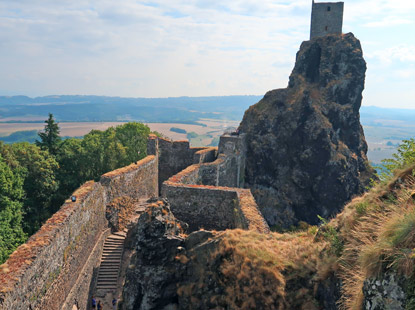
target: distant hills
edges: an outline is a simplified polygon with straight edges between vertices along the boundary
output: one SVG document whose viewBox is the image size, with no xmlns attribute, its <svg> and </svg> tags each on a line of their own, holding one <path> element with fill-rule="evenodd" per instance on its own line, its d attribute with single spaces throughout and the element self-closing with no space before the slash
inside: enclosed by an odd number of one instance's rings
<svg viewBox="0 0 415 310">
<path fill-rule="evenodd" d="M 131 121 L 181 123 L 196 123 L 200 118 L 241 120 L 246 109 L 260 100 L 263 96 L 252 95 L 244 96 L 183 97 L 161 98 L 132 98 L 97 96 L 67 95 L 30 98 L 26 96 L 0 96 L 0 122 L 36 122 L 43 121 L 49 113 L 53 113 L 56 119 L 61 122 L 122 121 Z M 415 110 L 409 109 L 380 108 L 371 106 L 367 107 L 363 106 L 360 111 L 361 121 L 365 126 L 385 126 L 390 127 L 415 126 Z"/>
<path fill-rule="evenodd" d="M 99 121 L 128 121 L 185 123 L 195 123 L 201 118 L 237 120 L 241 119 L 246 108 L 260 100 L 263 96 L 234 96 L 212 97 L 186 97 L 164 98 L 130 98 L 95 96 L 51 96 L 31 98 L 24 96 L 15 96 L 9 97 L 1 96 L 0 101 L 0 122 L 21 121 L 38 121 L 46 118 L 49 112 L 53 114 L 58 121 L 84 122 Z"/>
<path fill-rule="evenodd" d="M 131 98 L 75 95 L 75 96 L 60 95 L 31 98 L 26 96 L 0 96 L 0 123 L 43 123 L 49 113 L 52 113 L 58 122 L 85 122 L 138 121 L 148 123 L 164 123 L 199 124 L 200 119 L 240 121 L 246 109 L 260 100 L 263 96 L 250 95 L 246 96 L 179 97 L 167 98 Z M 415 109 L 382 108 L 371 106 L 363 106 L 360 110 L 361 122 L 364 128 L 366 140 L 369 144 L 369 156 L 373 162 L 380 162 L 381 159 L 390 157 L 399 143 L 404 139 L 414 138 L 415 134 Z M 35 131 L 21 131 L 5 138 L 3 134 L 2 140 L 8 143 L 23 141 L 33 142 L 36 137 Z"/>
</svg>

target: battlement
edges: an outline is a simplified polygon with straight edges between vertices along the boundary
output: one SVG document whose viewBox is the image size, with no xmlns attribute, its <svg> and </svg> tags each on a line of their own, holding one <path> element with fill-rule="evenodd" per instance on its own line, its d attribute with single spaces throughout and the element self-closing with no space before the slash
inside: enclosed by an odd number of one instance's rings
<svg viewBox="0 0 415 310">
<path fill-rule="evenodd" d="M 324 36 L 328 34 L 340 34 L 342 33 L 344 2 L 327 2 L 315 3 L 313 0 L 312 7 L 311 23 L 310 32 L 310 40 L 314 38 Z"/>
</svg>

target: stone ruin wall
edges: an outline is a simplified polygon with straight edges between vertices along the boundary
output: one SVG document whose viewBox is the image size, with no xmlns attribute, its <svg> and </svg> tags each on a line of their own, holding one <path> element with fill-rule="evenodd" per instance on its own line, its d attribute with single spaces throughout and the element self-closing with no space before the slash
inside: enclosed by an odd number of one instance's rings
<svg viewBox="0 0 415 310">
<path fill-rule="evenodd" d="M 215 161 L 206 163 L 198 163 L 190 166 L 173 176 L 163 183 L 161 192 L 162 196 L 167 198 L 171 206 L 172 211 L 177 218 L 189 224 L 189 229 L 193 231 L 203 228 L 209 230 L 219 230 L 239 228 L 256 230 L 265 233 L 269 233 L 269 227 L 261 214 L 249 189 L 238 188 L 243 182 L 243 170 L 245 166 L 245 153 L 244 136 L 222 136 L 219 148 L 219 155 Z"/>
<path fill-rule="evenodd" d="M 189 230 L 193 231 L 201 229 L 212 230 L 220 230 L 240 228 L 243 229 L 256 230 L 263 233 L 269 233 L 269 227 L 261 214 L 249 189 L 234 188 L 189 184 L 183 184 L 167 181 L 163 183 L 162 195 L 168 199 L 173 213 L 177 218 L 189 224 Z"/>
<path fill-rule="evenodd" d="M 139 162 L 103 175 L 100 181 L 96 183 L 92 181 L 86 183 L 73 193 L 77 198 L 76 202 L 66 201 L 59 211 L 48 220 L 37 233 L 30 237 L 26 243 L 20 246 L 0 268 L 0 309 L 14 309 L 18 310 L 39 309 L 72 309 L 74 300 L 72 296 L 76 296 L 81 309 L 85 309 L 91 289 L 92 277 L 99 264 L 104 240 L 109 232 L 108 223 L 105 218 L 106 205 L 115 197 L 119 195 L 128 196 L 134 198 L 147 198 L 158 195 L 158 165 L 156 156 L 148 156 Z"/>
<path fill-rule="evenodd" d="M 147 151 L 148 155 L 154 155 L 158 154 L 159 166 L 159 174 L 158 176 L 159 188 L 161 188 L 163 182 L 192 164 L 212 161 L 216 158 L 217 148 L 213 147 L 190 147 L 189 141 L 173 141 L 161 138 L 154 135 L 150 135 Z"/>
</svg>

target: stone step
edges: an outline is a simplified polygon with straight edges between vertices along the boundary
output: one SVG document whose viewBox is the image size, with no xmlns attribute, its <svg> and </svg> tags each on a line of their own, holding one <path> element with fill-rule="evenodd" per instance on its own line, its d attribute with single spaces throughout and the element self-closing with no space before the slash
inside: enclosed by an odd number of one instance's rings
<svg viewBox="0 0 415 310">
<path fill-rule="evenodd" d="M 126 233 L 124 232 L 117 232 L 107 237 L 104 243 L 103 250 L 101 258 L 101 262 L 98 273 L 97 282 L 96 288 L 102 290 L 113 290 L 117 288 L 118 281 L 120 269 L 124 248 L 124 244 Z"/>
<path fill-rule="evenodd" d="M 119 273 L 119 270 L 115 271 L 107 272 L 100 272 L 98 276 L 98 279 L 100 279 L 100 278 L 108 276 L 109 277 L 118 277 Z"/>
<path fill-rule="evenodd" d="M 105 243 L 113 243 L 122 244 L 124 243 L 124 239 L 108 239 L 110 240 L 106 240 Z"/>
<path fill-rule="evenodd" d="M 112 235 L 108 237 L 107 237 L 106 241 L 113 240 L 120 241 L 124 242 L 125 238 L 125 236 L 118 235 L 114 235 L 114 234 Z"/>
<path fill-rule="evenodd" d="M 119 265 L 118 264 L 110 263 L 104 263 L 106 264 L 102 264 L 100 265 L 104 268 L 113 268 L 111 269 L 117 270 L 119 269 Z"/>
<path fill-rule="evenodd" d="M 104 243 L 104 246 L 112 246 L 110 245 L 117 246 L 123 246 L 124 244 L 125 243 L 112 242 L 111 242 Z"/>
<path fill-rule="evenodd" d="M 113 290 L 117 289 L 117 285 L 115 284 L 110 284 L 112 285 L 104 286 L 98 286 L 97 284 L 97 289 L 108 290 Z"/>
<path fill-rule="evenodd" d="M 97 285 L 102 286 L 113 285 L 117 283 L 117 281 L 100 281 L 102 282 L 98 282 Z"/>
<path fill-rule="evenodd" d="M 118 252 L 123 250 L 123 247 L 107 247 L 102 250 L 108 252 L 111 251 Z"/>
<path fill-rule="evenodd" d="M 102 261 L 109 259 L 114 259 L 121 260 L 122 256 L 121 254 L 106 254 L 102 256 Z"/>
<path fill-rule="evenodd" d="M 115 287 L 117 286 L 117 282 L 112 282 L 110 283 L 97 283 L 97 288 L 102 288 Z"/>
<path fill-rule="evenodd" d="M 99 273 L 98 278 L 109 276 L 108 277 L 118 276 L 119 272 L 119 270 L 115 271 L 107 272 L 103 272 Z"/>
<path fill-rule="evenodd" d="M 101 266 L 103 267 L 101 268 L 108 269 L 112 269 L 116 270 L 114 269 L 118 270 L 119 269 L 119 265 L 117 264 L 105 264 Z"/>
<path fill-rule="evenodd" d="M 119 269 L 119 265 L 118 264 L 110 263 L 103 263 L 105 264 L 101 264 L 101 267 L 106 268 L 111 268 L 119 270 L 117 269 Z"/>
<path fill-rule="evenodd" d="M 122 250 L 110 251 L 106 250 L 108 251 L 103 252 L 103 255 L 117 255 L 122 256 Z"/>
<path fill-rule="evenodd" d="M 103 248 L 104 252 L 106 250 L 122 250 L 123 248 L 123 246 L 107 246 Z"/>
<path fill-rule="evenodd" d="M 119 267 L 119 265 L 120 261 L 118 261 L 114 263 L 115 262 L 102 261 L 100 266 L 101 266 L 105 268 L 112 267 L 110 268 L 118 269 Z"/>
<path fill-rule="evenodd" d="M 104 277 L 98 278 L 97 283 L 113 282 L 117 282 L 118 280 L 118 275 L 117 275 L 113 277 Z"/>
<path fill-rule="evenodd" d="M 118 281 L 118 278 L 114 278 L 112 279 L 102 279 L 98 280 L 97 284 L 98 286 L 101 285 L 99 286 L 110 285 L 116 285 Z"/>
<path fill-rule="evenodd" d="M 123 251 L 123 250 L 122 246 L 121 248 L 104 249 L 103 252 L 110 253 L 118 253 Z"/>
<path fill-rule="evenodd" d="M 104 247 L 103 252 L 121 252 L 123 251 L 123 247 L 107 247 L 109 248 L 105 248 Z"/>
<path fill-rule="evenodd" d="M 98 275 L 99 276 L 103 274 L 114 274 L 119 272 L 119 268 L 118 267 L 116 268 L 103 268 L 101 271 L 103 272 L 99 272 Z"/>
<path fill-rule="evenodd" d="M 119 264 L 121 260 L 120 258 L 107 257 L 107 258 L 101 260 L 101 263 L 106 262 L 104 263 L 108 263 Z"/>
<path fill-rule="evenodd" d="M 111 264 L 104 264 L 106 265 L 102 265 L 100 268 L 102 267 L 104 269 L 110 269 L 117 270 L 121 268 L 117 265 Z"/>
</svg>

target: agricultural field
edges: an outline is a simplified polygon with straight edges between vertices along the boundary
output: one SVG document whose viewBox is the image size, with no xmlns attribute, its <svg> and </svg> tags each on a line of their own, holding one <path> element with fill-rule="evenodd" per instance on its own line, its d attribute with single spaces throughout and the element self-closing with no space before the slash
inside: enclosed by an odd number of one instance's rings
<svg viewBox="0 0 415 310">
<path fill-rule="evenodd" d="M 214 139 L 218 137 L 224 132 L 226 128 L 233 127 L 238 127 L 239 121 L 217 120 L 204 119 L 199 121 L 200 125 L 191 124 L 169 123 L 146 123 L 152 131 L 156 131 L 169 138 L 175 140 L 188 140 L 188 133 L 192 133 L 189 140 L 192 146 L 202 146 L 209 145 L 212 141 Z M 124 124 L 124 122 L 61 122 L 59 124 L 61 131 L 61 136 L 76 137 L 82 136 L 88 133 L 92 130 L 104 130 L 112 126 Z M 0 123 L 0 138 L 8 136 L 13 133 L 21 131 L 31 131 L 35 130 L 39 131 L 44 128 L 44 123 L 28 123 L 21 122 L 17 123 Z M 179 133 L 169 130 L 172 128 L 178 128 L 182 129 L 187 133 Z"/>
</svg>

